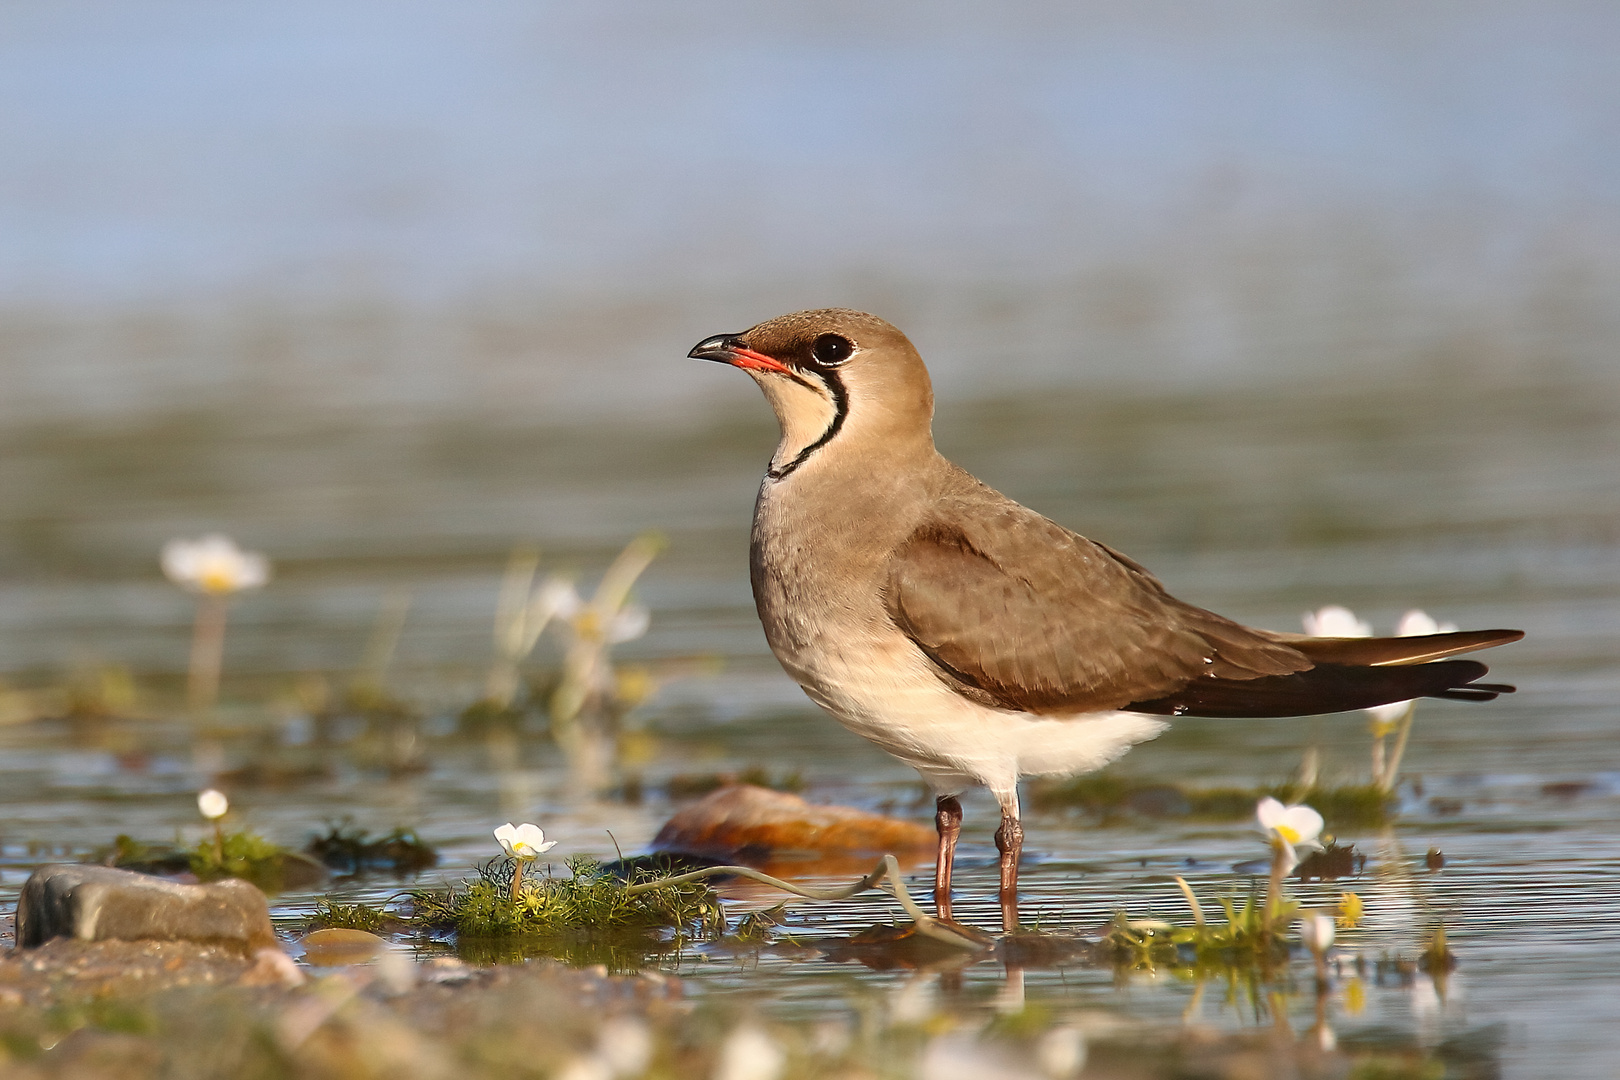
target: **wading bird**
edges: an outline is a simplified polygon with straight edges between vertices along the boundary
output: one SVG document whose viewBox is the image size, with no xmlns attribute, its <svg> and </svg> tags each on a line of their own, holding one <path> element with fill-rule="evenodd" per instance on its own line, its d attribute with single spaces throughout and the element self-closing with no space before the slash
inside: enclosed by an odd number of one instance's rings
<svg viewBox="0 0 1620 1080">
<path fill-rule="evenodd" d="M 1082 537 L 987 487 L 936 452 L 931 433 L 934 395 L 918 351 L 899 330 L 875 316 L 848 309 L 797 312 L 700 342 L 688 355 L 741 368 L 759 384 L 780 421 L 781 437 L 758 494 L 752 530 L 751 577 L 758 612 L 773 653 L 812 699 L 848 727 L 918 770 L 935 791 L 938 846 L 934 895 L 940 917 L 951 918 L 951 869 L 962 813 L 957 796 L 972 784 L 987 786 L 999 802 L 1000 901 L 1005 930 L 1017 929 L 1017 867 L 1023 840 L 1016 786 L 1021 775 L 1075 775 L 1099 768 L 1166 729 L 1169 717 L 1288 717 L 1358 709 L 1425 696 L 1487 701 L 1513 687 L 1481 683 L 1485 665 L 1446 657 L 1518 640 L 1519 630 L 1486 630 L 1391 638 L 1314 637 L 1250 628 L 1173 598 L 1144 567 L 1103 544 Z"/>
</svg>

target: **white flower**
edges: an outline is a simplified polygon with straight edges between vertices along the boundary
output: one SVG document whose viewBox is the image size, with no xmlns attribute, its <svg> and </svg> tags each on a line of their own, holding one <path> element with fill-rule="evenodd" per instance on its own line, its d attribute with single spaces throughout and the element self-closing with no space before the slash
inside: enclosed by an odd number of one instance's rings
<svg viewBox="0 0 1620 1080">
<path fill-rule="evenodd" d="M 1371 637 L 1373 632 L 1370 624 L 1356 617 L 1350 609 L 1339 605 L 1331 605 L 1304 614 L 1303 621 L 1305 632 L 1311 636 L 1326 637 Z"/>
<path fill-rule="evenodd" d="M 213 821 L 221 818 L 228 812 L 228 800 L 225 794 L 215 789 L 207 789 L 199 793 L 197 800 L 198 809 L 204 818 Z"/>
<path fill-rule="evenodd" d="M 548 577 L 535 592 L 537 606 L 544 608 L 556 616 L 569 621 L 577 616 L 586 605 L 571 580 L 553 575 Z"/>
<path fill-rule="evenodd" d="M 1430 616 L 1418 609 L 1412 609 L 1403 614 L 1397 628 L 1397 636 L 1424 636 L 1433 634 L 1454 632 L 1459 628 L 1453 623 L 1438 623 Z M 1409 699 L 1370 707 L 1364 710 L 1373 721 L 1376 733 L 1385 734 L 1404 717 L 1413 704 Z"/>
<path fill-rule="evenodd" d="M 1287 854 L 1289 870 L 1299 862 L 1293 848 L 1297 846 L 1320 848 L 1317 838 L 1320 834 L 1324 823 L 1320 814 L 1308 805 L 1285 806 L 1275 798 L 1265 797 L 1257 804 L 1257 817 L 1260 825 L 1274 843 L 1280 843 Z"/>
<path fill-rule="evenodd" d="M 1304 912 L 1300 921 L 1302 941 L 1311 952 L 1319 955 L 1325 952 L 1333 943 L 1335 936 L 1335 923 L 1332 916 L 1313 912 Z"/>
<path fill-rule="evenodd" d="M 556 845 L 556 841 L 545 841 L 543 830 L 539 827 L 530 823 L 515 825 L 509 822 L 494 830 L 494 835 L 508 855 L 524 862 L 531 861 Z"/>
<path fill-rule="evenodd" d="M 1435 634 L 1457 632 L 1458 626 L 1454 623 L 1439 623 L 1422 610 L 1412 609 L 1403 614 L 1397 629 L 1397 636 L 1421 636 Z"/>
<path fill-rule="evenodd" d="M 778 1080 L 786 1064 L 786 1053 L 764 1030 L 751 1024 L 745 1024 L 732 1031 L 721 1047 L 719 1057 L 712 1080 Z"/>
<path fill-rule="evenodd" d="M 262 587 L 269 579 L 271 566 L 263 554 L 242 551 L 231 538 L 218 534 L 210 534 L 195 540 L 174 539 L 165 544 L 161 556 L 162 570 L 170 580 L 192 591 L 215 595 L 223 595 L 242 590 Z"/>
<path fill-rule="evenodd" d="M 589 602 L 584 601 L 570 581 L 554 577 L 548 579 L 537 592 L 541 604 L 557 617 L 567 622 L 577 638 L 611 645 L 633 640 L 645 635 L 650 625 L 650 613 L 646 608 L 610 597 L 596 596 Z"/>
</svg>

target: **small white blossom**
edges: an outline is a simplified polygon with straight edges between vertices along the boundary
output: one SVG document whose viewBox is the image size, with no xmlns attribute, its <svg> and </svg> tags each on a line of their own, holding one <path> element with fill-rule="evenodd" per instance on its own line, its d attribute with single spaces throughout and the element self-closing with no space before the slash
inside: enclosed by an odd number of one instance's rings
<svg viewBox="0 0 1620 1080">
<path fill-rule="evenodd" d="M 1305 632 L 1311 636 L 1351 638 L 1373 636 L 1370 624 L 1356 617 L 1350 609 L 1339 605 L 1331 605 L 1304 614 L 1303 621 Z"/>
<path fill-rule="evenodd" d="M 1313 912 L 1304 912 L 1300 921 L 1302 941 L 1311 952 L 1319 955 L 1324 953 L 1333 944 L 1335 937 L 1335 922 L 1332 916 Z"/>
<path fill-rule="evenodd" d="M 242 551 L 231 538 L 219 534 L 210 534 L 195 540 L 175 539 L 165 544 L 160 558 L 164 573 L 172 581 L 191 591 L 214 595 L 222 595 L 266 585 L 270 576 L 270 563 L 263 554 Z"/>
<path fill-rule="evenodd" d="M 1257 818 L 1262 829 L 1274 843 L 1280 843 L 1287 852 L 1288 870 L 1299 862 L 1294 847 L 1301 846 L 1319 849 L 1321 845 L 1316 841 L 1325 823 L 1317 811 L 1306 805 L 1285 806 L 1275 798 L 1265 797 L 1257 804 Z"/>
<path fill-rule="evenodd" d="M 509 822 L 497 828 L 493 832 L 495 837 L 508 855 L 524 862 L 531 861 L 556 845 L 557 841 L 545 841 L 543 830 L 539 827 L 530 823 L 515 825 Z"/>
<path fill-rule="evenodd" d="M 1413 609 L 1404 613 L 1398 625 L 1397 636 L 1422 636 L 1434 634 L 1457 632 L 1458 627 L 1454 622 L 1439 623 L 1422 610 Z"/>
<path fill-rule="evenodd" d="M 1396 636 L 1424 636 L 1433 634 L 1454 632 L 1459 628 L 1453 623 L 1439 623 L 1422 610 L 1413 609 L 1404 613 L 1398 624 Z M 1372 720 L 1377 734 L 1385 734 L 1406 715 L 1413 705 L 1409 699 L 1370 707 L 1364 710 Z"/>
<path fill-rule="evenodd" d="M 199 793 L 197 800 L 198 809 L 203 817 L 211 821 L 219 820 L 228 812 L 228 800 L 225 794 L 215 789 L 207 789 Z"/>
</svg>

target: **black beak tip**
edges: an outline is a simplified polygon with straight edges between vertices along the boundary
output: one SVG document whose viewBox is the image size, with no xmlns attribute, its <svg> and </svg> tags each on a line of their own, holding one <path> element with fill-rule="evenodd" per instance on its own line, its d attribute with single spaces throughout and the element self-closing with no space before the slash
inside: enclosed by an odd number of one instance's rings
<svg viewBox="0 0 1620 1080">
<path fill-rule="evenodd" d="M 729 363 L 732 358 L 732 351 L 739 343 L 739 334 L 722 334 L 707 338 L 697 344 L 688 354 L 689 358 L 701 359 Z"/>
</svg>

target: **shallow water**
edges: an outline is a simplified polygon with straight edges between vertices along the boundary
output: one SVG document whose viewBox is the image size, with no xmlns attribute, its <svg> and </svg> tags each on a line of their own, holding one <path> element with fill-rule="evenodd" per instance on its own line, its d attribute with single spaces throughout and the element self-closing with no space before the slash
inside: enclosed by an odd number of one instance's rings
<svg viewBox="0 0 1620 1080">
<path fill-rule="evenodd" d="M 671 808 L 661 789 L 670 776 L 763 767 L 801 774 L 808 795 L 929 820 L 930 802 L 915 776 L 820 715 L 773 664 L 753 616 L 744 567 L 750 500 L 774 434 L 762 406 L 684 428 L 589 426 L 532 428 L 322 417 L 301 430 L 247 415 L 190 416 L 115 428 L 14 428 L 0 438 L 0 642 L 12 721 L 0 727 L 0 898 L 9 906 L 29 868 L 49 859 L 83 857 L 121 831 L 152 840 L 199 836 L 192 798 L 208 775 L 253 764 L 309 761 L 308 678 L 350 679 L 380 608 L 407 589 L 411 606 L 386 685 L 423 713 L 398 746 L 355 740 L 332 752 L 329 776 L 234 784 L 232 802 L 246 823 L 289 845 L 343 816 L 376 833 L 411 825 L 444 854 L 430 880 L 456 880 L 494 853 L 488 830 L 506 819 L 541 821 L 562 850 L 606 857 L 643 848 Z M 1495 654 L 1492 673 L 1521 691 L 1489 706 L 1424 703 L 1408 757 L 1401 820 L 1391 832 L 1348 835 L 1371 859 L 1362 878 L 1300 891 L 1325 903 L 1349 886 L 1368 902 L 1365 928 L 1342 933 L 1342 957 L 1415 956 L 1432 925 L 1443 920 L 1461 963 L 1440 994 L 1429 978 L 1367 980 L 1364 1009 L 1329 1006 L 1339 1039 L 1460 1047 L 1515 1076 L 1602 1075 L 1618 1004 L 1620 764 L 1612 745 L 1620 678 L 1620 390 L 1614 382 L 1470 385 L 1415 376 L 1407 384 L 1180 395 L 1053 396 L 944 404 L 937 435 L 945 452 L 1013 496 L 1148 563 L 1177 594 L 1254 624 L 1291 630 L 1305 608 L 1340 601 L 1385 629 L 1410 605 L 1465 625 L 1521 626 L 1530 637 Z M 635 715 L 656 739 L 640 805 L 581 798 L 552 744 L 535 732 L 495 742 L 454 735 L 454 714 L 480 690 L 494 602 L 508 547 L 538 541 L 546 569 L 577 568 L 588 582 L 630 535 L 655 526 L 670 540 L 638 592 L 654 613 L 651 633 L 619 650 L 621 660 L 666 666 L 661 688 Z M 742 956 L 704 946 L 664 959 L 703 995 L 746 1001 L 780 1017 L 844 1015 L 925 991 L 967 1009 L 994 1010 L 1016 991 L 1059 1012 L 1230 1028 L 1271 1022 L 1222 988 L 1080 965 L 1010 974 L 993 961 L 951 973 L 872 970 L 781 950 Z M 1114 915 L 1186 917 L 1170 875 L 1182 873 L 1206 900 L 1249 885 L 1231 866 L 1264 854 L 1248 826 L 1140 820 L 1095 827 L 1074 816 L 1029 813 L 1023 912 L 1045 928 L 1091 931 Z M 220 732 L 203 741 L 175 718 L 191 608 L 155 569 L 163 539 L 221 524 L 277 561 L 274 584 L 234 607 Z M 1315 745 L 1330 781 L 1365 775 L 1365 721 L 1341 716 L 1292 721 L 1186 721 L 1125 759 L 1126 772 L 1214 784 L 1284 780 Z M 132 668 L 138 695 L 126 722 L 28 721 L 63 681 L 113 662 Z M 957 914 L 993 928 L 993 803 L 970 797 Z M 870 895 L 841 905 L 800 905 L 788 927 L 803 937 L 841 936 L 897 915 L 892 901 Z M 336 883 L 336 893 L 380 900 L 400 885 L 377 878 Z M 276 915 L 290 931 L 309 913 L 315 894 L 285 894 Z M 1312 1023 L 1309 993 L 1288 1004 L 1296 1031 Z M 1428 848 L 1444 851 L 1444 870 L 1423 868 Z M 546 641 L 533 667 L 557 660 Z"/>
</svg>

